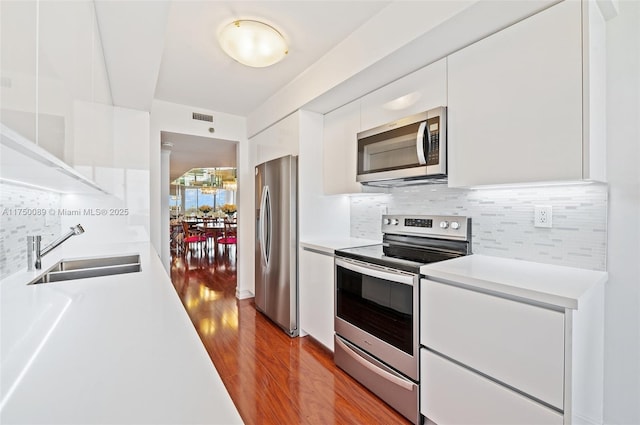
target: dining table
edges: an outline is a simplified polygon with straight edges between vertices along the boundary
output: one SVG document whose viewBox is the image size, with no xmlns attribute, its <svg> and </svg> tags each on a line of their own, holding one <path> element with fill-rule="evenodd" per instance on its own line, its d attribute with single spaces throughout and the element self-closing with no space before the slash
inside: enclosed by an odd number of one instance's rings
<svg viewBox="0 0 640 425">
<path fill-rule="evenodd" d="M 219 236 L 224 236 L 225 224 L 225 220 L 207 220 L 197 223 L 195 226 L 196 229 L 201 231 L 205 233 L 209 237 L 213 237 L 214 241 L 214 248 L 217 248 L 217 241 Z M 237 227 L 237 223 L 232 223 L 232 227 Z"/>
</svg>

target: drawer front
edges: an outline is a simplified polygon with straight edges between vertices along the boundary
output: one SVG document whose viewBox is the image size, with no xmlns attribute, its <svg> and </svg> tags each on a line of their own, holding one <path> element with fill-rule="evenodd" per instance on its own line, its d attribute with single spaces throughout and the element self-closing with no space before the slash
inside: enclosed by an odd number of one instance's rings
<svg viewBox="0 0 640 425">
<path fill-rule="evenodd" d="M 522 395 L 443 358 L 423 348 L 421 352 L 421 393 L 420 398 L 421 414 L 437 424 L 477 424 L 498 425 L 529 424 L 542 425 L 551 424 L 560 425 L 564 422 L 562 414 L 546 406 L 540 404 Z"/>
<path fill-rule="evenodd" d="M 420 415 L 419 408 L 419 388 L 417 384 L 403 376 L 337 335 L 335 335 L 334 363 L 354 378 L 413 423 L 419 424 Z"/>
<path fill-rule="evenodd" d="M 421 344 L 478 371 L 558 408 L 563 410 L 564 352 L 564 313 L 548 309 L 423 279 L 421 283 Z"/>
</svg>

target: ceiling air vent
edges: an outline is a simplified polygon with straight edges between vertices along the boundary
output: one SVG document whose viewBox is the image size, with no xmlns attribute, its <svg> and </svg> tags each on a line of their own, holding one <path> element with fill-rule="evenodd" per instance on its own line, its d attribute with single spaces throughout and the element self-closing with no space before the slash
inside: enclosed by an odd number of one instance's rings
<svg viewBox="0 0 640 425">
<path fill-rule="evenodd" d="M 209 122 L 213 122 L 213 116 L 194 112 L 192 114 L 192 118 L 195 120 L 197 120 Z"/>
</svg>

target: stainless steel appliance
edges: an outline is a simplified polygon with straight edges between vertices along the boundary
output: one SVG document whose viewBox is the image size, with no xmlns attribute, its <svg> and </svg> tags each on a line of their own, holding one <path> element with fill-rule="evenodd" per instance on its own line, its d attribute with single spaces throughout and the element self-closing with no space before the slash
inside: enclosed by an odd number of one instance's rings
<svg viewBox="0 0 640 425">
<path fill-rule="evenodd" d="M 298 264 L 297 244 L 298 240 L 297 209 L 297 156 L 287 156 L 260 164 L 255 169 L 256 206 L 255 275 L 255 302 L 257 309 L 266 315 L 292 337 L 299 335 L 298 290 L 297 270 Z"/>
<path fill-rule="evenodd" d="M 336 300 L 335 305 L 335 363 L 407 418 L 415 423 L 419 423 L 419 317 L 420 267 L 425 264 L 471 254 L 471 219 L 459 216 L 434 216 L 384 215 L 382 224 L 383 244 L 336 250 L 335 269 Z"/>
<path fill-rule="evenodd" d="M 440 107 L 407 117 L 357 134 L 358 144 L 357 175 L 357 181 L 364 184 L 382 186 L 414 182 L 418 180 L 430 179 L 437 182 L 446 181 L 447 168 L 446 117 L 446 107 Z"/>
</svg>

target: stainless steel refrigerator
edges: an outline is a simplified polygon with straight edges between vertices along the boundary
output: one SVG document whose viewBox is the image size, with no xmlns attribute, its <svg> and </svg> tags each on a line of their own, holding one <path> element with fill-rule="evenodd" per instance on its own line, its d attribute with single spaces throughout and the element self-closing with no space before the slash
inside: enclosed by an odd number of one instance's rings
<svg viewBox="0 0 640 425">
<path fill-rule="evenodd" d="M 256 200 L 255 283 L 255 301 L 256 307 L 292 337 L 299 335 L 298 288 L 298 248 L 297 199 L 297 156 L 286 156 L 257 165 L 255 170 Z"/>
</svg>

